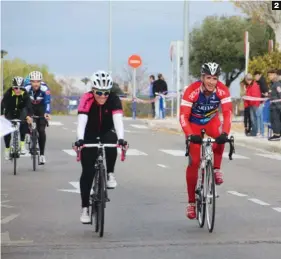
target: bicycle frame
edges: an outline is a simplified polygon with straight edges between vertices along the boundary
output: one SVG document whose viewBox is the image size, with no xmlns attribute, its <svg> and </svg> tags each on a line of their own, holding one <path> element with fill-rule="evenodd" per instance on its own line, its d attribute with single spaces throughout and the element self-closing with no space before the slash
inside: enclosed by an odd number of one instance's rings
<svg viewBox="0 0 281 259">
<path fill-rule="evenodd" d="M 18 155 L 14 152 L 18 152 L 19 154 L 19 141 L 20 131 L 19 133 L 20 126 L 20 122 L 22 122 L 23 121 L 16 119 L 12 119 L 14 120 L 10 120 L 12 124 L 13 125 L 11 126 L 15 128 L 15 130 L 12 134 L 12 142 L 10 146 L 11 148 L 11 154 L 16 155 Z"/>
<path fill-rule="evenodd" d="M 202 144 L 201 147 L 201 156 L 200 169 L 203 170 L 204 170 L 204 175 L 206 175 L 206 167 L 208 164 L 209 163 L 213 164 L 213 156 L 212 143 L 215 143 L 215 140 L 210 138 L 206 138 L 208 139 L 204 139 Z M 203 195 L 206 199 L 207 195 L 207 177 L 204 177 L 203 188 Z M 199 169 L 198 172 L 198 177 L 200 182 L 202 182 L 202 175 Z"/>
</svg>

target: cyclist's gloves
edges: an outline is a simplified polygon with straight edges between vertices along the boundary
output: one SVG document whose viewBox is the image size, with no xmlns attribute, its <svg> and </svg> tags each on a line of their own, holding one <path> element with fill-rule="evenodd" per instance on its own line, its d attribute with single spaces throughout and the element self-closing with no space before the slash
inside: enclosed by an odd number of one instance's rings
<svg viewBox="0 0 281 259">
<path fill-rule="evenodd" d="M 126 141 L 123 139 L 119 139 L 118 141 L 118 145 L 124 147 L 128 145 L 127 141 Z"/>
<path fill-rule="evenodd" d="M 224 143 L 228 142 L 228 135 L 226 133 L 222 133 L 220 136 L 215 139 L 216 143 L 219 144 L 226 144 Z"/>
<path fill-rule="evenodd" d="M 84 140 L 81 139 L 77 141 L 76 140 L 75 145 L 76 147 L 80 147 L 84 145 Z"/>
<path fill-rule="evenodd" d="M 202 144 L 202 137 L 199 135 L 190 135 L 189 138 L 192 143 L 197 144 Z M 185 142 L 188 143 L 188 140 Z"/>
</svg>

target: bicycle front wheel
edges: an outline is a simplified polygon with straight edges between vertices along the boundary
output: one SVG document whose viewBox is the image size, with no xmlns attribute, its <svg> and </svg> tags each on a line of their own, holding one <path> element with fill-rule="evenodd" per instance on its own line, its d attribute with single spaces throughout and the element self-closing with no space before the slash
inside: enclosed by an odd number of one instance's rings
<svg viewBox="0 0 281 259">
<path fill-rule="evenodd" d="M 105 168 L 103 164 L 101 163 L 99 166 L 100 179 L 99 180 L 99 188 L 100 192 L 99 213 L 98 217 L 99 223 L 99 236 L 102 237 L 103 237 L 104 232 L 105 212 L 105 193 L 106 189 L 105 180 L 106 182 L 105 175 Z"/>
<path fill-rule="evenodd" d="M 205 220 L 206 204 L 204 194 L 204 169 L 201 169 L 199 172 L 196 190 L 196 212 L 197 218 L 200 228 L 203 228 L 204 226 Z"/>
<path fill-rule="evenodd" d="M 214 227 L 215 221 L 215 214 L 216 202 L 216 198 L 215 183 L 213 166 L 211 162 L 209 162 L 206 167 L 206 178 L 207 176 L 206 183 L 206 208 L 207 214 L 206 212 L 207 220 L 207 224 L 209 232 L 212 232 Z"/>
</svg>

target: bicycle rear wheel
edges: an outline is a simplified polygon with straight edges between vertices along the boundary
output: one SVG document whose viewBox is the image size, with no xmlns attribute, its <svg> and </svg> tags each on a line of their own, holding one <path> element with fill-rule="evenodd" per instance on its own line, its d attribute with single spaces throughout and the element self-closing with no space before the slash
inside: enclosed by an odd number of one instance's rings
<svg viewBox="0 0 281 259">
<path fill-rule="evenodd" d="M 206 178 L 207 176 L 206 183 L 206 198 L 207 214 L 206 212 L 207 218 L 207 224 L 209 232 L 212 232 L 214 227 L 215 221 L 215 212 L 216 200 L 215 183 L 213 166 L 211 162 L 208 162 L 207 166 L 206 167 Z"/>
<path fill-rule="evenodd" d="M 199 175 L 197 184 L 196 193 L 196 212 L 197 218 L 200 228 L 203 228 L 204 226 L 205 220 L 206 204 L 204 194 L 204 169 L 201 169 L 199 174 L 202 174 L 200 175 Z"/>
<path fill-rule="evenodd" d="M 14 175 L 18 174 L 17 173 L 17 159 L 19 155 L 19 144 L 18 135 L 18 131 L 15 131 L 13 137 L 13 148 L 11 149 L 12 151 L 12 156 L 14 168 Z"/>
</svg>

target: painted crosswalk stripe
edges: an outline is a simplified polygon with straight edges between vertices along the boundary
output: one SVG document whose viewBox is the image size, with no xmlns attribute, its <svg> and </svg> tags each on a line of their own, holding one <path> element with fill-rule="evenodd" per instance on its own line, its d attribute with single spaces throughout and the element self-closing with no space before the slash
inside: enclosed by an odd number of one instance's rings
<svg viewBox="0 0 281 259">
<path fill-rule="evenodd" d="M 233 159 L 251 159 L 249 157 L 241 156 L 243 155 L 234 154 L 232 155 Z M 229 153 L 228 152 L 224 152 L 223 155 L 224 158 L 229 158 Z"/>
<path fill-rule="evenodd" d="M 163 152 L 170 155 L 177 156 L 185 156 L 185 151 L 181 150 L 173 150 L 163 149 L 159 149 L 159 151 Z"/>
<path fill-rule="evenodd" d="M 61 126 L 64 124 L 58 121 L 49 121 L 49 125 L 52 126 Z"/>
<path fill-rule="evenodd" d="M 167 168 L 168 167 L 162 164 L 158 164 L 156 165 L 163 168 Z"/>
<path fill-rule="evenodd" d="M 162 152 L 166 153 L 170 155 L 177 156 L 185 156 L 185 151 L 183 150 L 176 150 L 162 149 L 158 149 Z M 241 156 L 243 155 L 233 154 L 233 158 L 236 159 L 250 159 L 249 157 Z M 223 155 L 224 158 L 228 158 L 228 152 L 224 152 Z"/>
<path fill-rule="evenodd" d="M 281 213 L 281 208 L 279 207 L 274 207 L 276 208 L 271 208 L 274 210 Z"/>
<path fill-rule="evenodd" d="M 148 129 L 148 127 L 144 125 L 134 124 L 130 124 L 130 126 L 135 128 L 142 129 Z"/>
<path fill-rule="evenodd" d="M 229 194 L 235 195 L 241 197 L 245 197 L 249 195 L 244 194 L 234 191 L 228 191 Z"/>
<path fill-rule="evenodd" d="M 281 155 L 275 154 L 266 154 L 258 153 L 255 155 L 262 156 L 263 157 L 272 159 L 277 160 L 281 160 Z"/>
<path fill-rule="evenodd" d="M 126 157 L 127 155 L 130 156 L 146 156 L 149 155 L 145 153 L 136 149 L 133 149 L 129 148 L 126 152 Z M 118 153 L 121 154 L 121 150 L 119 149 L 118 148 Z"/>
<path fill-rule="evenodd" d="M 62 151 L 64 151 L 64 152 L 71 156 L 77 156 L 77 153 L 72 149 L 67 149 Z"/>
<path fill-rule="evenodd" d="M 146 156 L 149 155 L 145 153 L 136 149 L 128 149 L 126 153 L 126 156 Z M 71 156 L 75 156 L 77 155 L 75 151 L 72 149 L 66 149 L 62 151 L 64 152 Z M 118 148 L 118 153 L 121 154 L 121 150 L 119 149 Z"/>
<path fill-rule="evenodd" d="M 13 220 L 19 216 L 19 214 L 11 214 L 11 215 L 6 217 L 2 219 L 1 220 L 1 224 L 6 224 Z"/>
<path fill-rule="evenodd" d="M 248 200 L 260 205 L 265 206 L 267 206 L 271 205 L 258 199 L 252 198 L 248 199 Z"/>
</svg>

